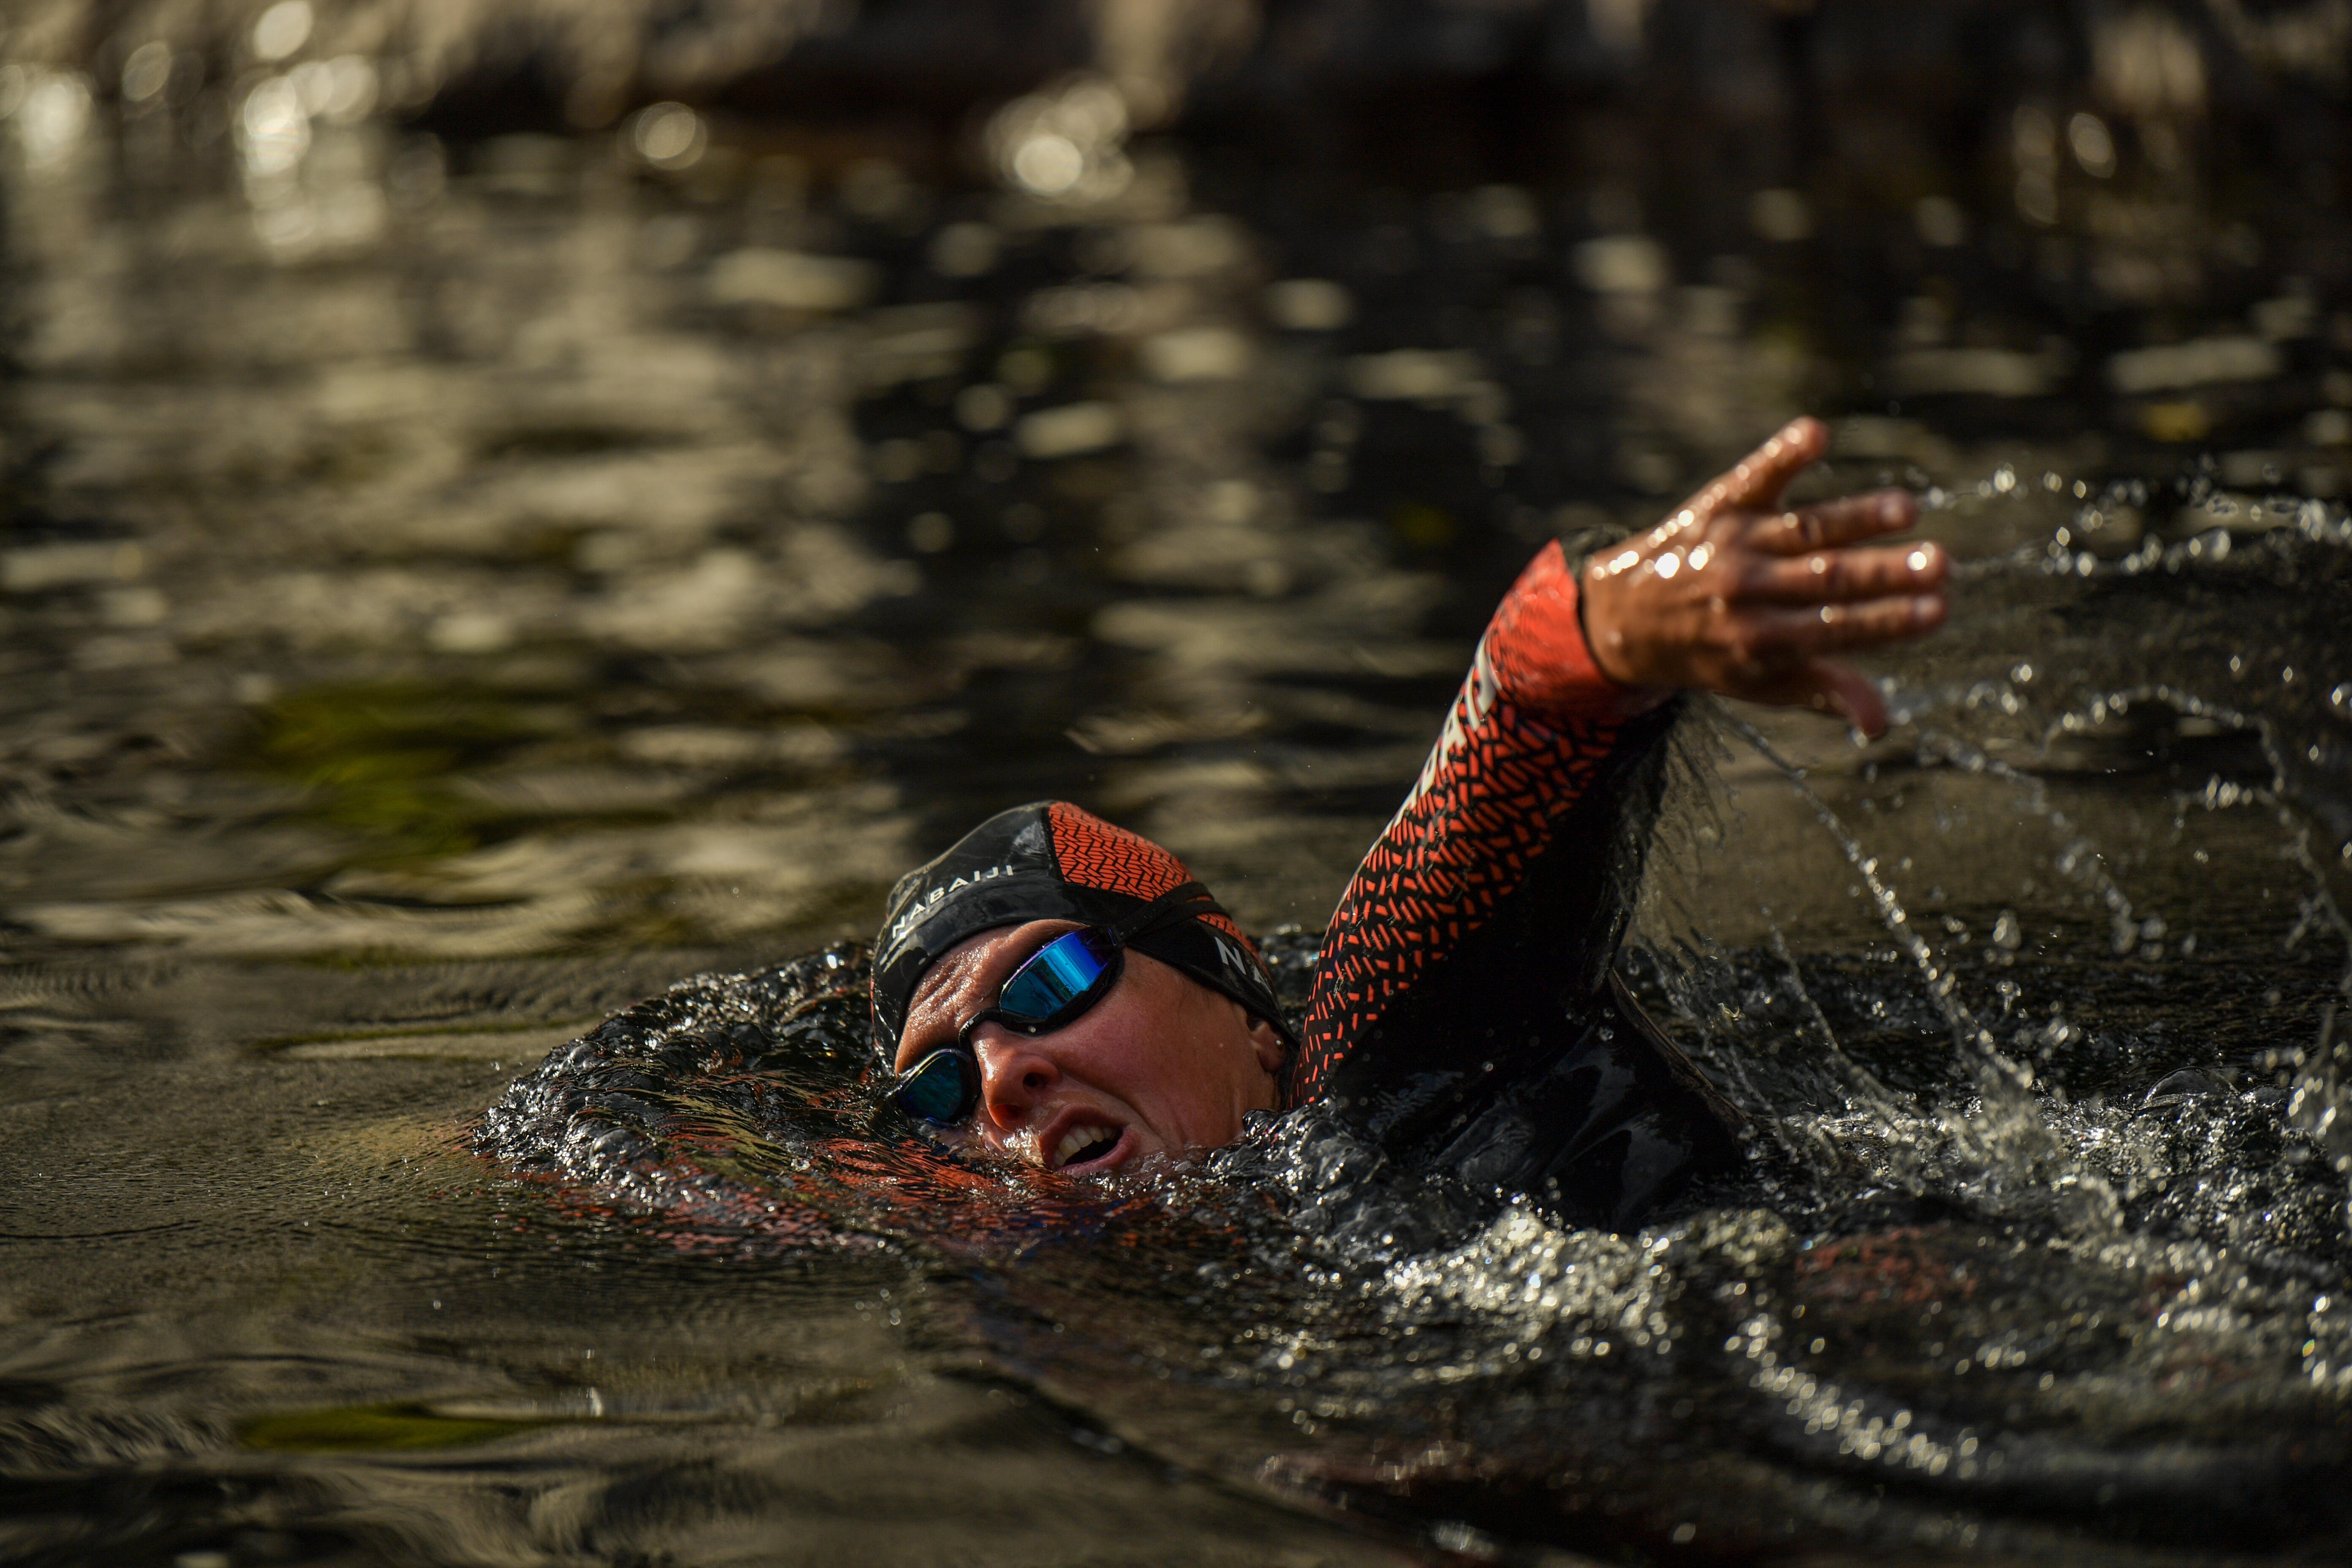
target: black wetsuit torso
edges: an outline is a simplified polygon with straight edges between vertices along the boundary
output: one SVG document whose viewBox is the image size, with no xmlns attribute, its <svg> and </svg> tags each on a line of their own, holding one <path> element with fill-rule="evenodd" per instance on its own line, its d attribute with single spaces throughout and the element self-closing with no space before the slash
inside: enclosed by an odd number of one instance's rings
<svg viewBox="0 0 2352 1568">
<path fill-rule="evenodd" d="M 1327 931 L 1288 1094 L 1292 1104 L 1325 1101 L 1402 1166 L 1455 1175 L 1477 1187 L 1527 1193 L 1580 1224 L 1626 1226 L 1699 1175 L 1738 1163 L 1739 1116 L 1642 1013 L 1612 970 L 1677 704 L 1662 694 L 1626 691 L 1597 670 L 1579 626 L 1576 580 L 1557 543 L 1540 552 L 1500 605 L 1418 784 L 1353 877 Z"/>
</svg>

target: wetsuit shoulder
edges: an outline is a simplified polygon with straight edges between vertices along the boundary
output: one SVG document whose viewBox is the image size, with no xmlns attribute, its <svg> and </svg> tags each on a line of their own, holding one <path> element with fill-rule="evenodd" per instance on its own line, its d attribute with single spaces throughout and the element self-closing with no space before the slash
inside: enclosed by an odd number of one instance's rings
<svg viewBox="0 0 2352 1568">
<path fill-rule="evenodd" d="M 1727 1112 L 1609 975 L 1627 919 L 1626 900 L 1663 786 L 1664 742 L 1680 709 L 1672 693 L 1623 689 L 1597 668 L 1580 626 L 1577 580 L 1557 543 L 1538 553 L 1496 608 L 1419 780 L 1352 878 L 1324 937 L 1290 1099 L 1344 1101 L 1391 1152 L 1460 1165 L 1473 1128 L 1496 1125 L 1497 1107 L 1538 1096 L 1544 1116 L 1505 1115 L 1536 1140 L 1515 1157 L 1519 1178 L 1642 1160 L 1679 1170 L 1695 1144 L 1720 1142 Z M 1623 1198 L 1664 1188 L 1664 1178 L 1604 1183 Z M 1591 1211 L 1612 1221 L 1629 1210 L 1613 1197 Z"/>
<path fill-rule="evenodd" d="M 1599 671 L 1580 626 L 1577 582 L 1556 542 L 1538 553 L 1499 604 L 1415 785 L 1355 872 L 1327 930 L 1293 1084 L 1294 1100 L 1316 1099 L 1337 1067 L 1373 1035 L 1382 1018 L 1403 995 L 1428 979 L 1525 884 L 1538 863 L 1556 848 L 1560 826 L 1629 742 L 1646 743 L 1664 731 L 1657 714 L 1668 694 L 1622 689 Z"/>
</svg>

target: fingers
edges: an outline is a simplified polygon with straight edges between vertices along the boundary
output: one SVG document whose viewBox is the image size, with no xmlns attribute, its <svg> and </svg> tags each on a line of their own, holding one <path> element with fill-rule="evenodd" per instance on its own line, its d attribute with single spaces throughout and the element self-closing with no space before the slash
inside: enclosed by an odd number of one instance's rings
<svg viewBox="0 0 2352 1568">
<path fill-rule="evenodd" d="M 1765 666 L 1835 652 L 1864 649 L 1920 636 L 1941 625 L 1948 611 L 1948 599 L 1938 591 L 1845 603 L 1825 603 L 1813 607 L 1758 607 L 1738 612 L 1748 661 Z"/>
<path fill-rule="evenodd" d="M 1762 510 L 1776 508 L 1783 491 L 1799 473 L 1827 452 L 1830 432 L 1821 421 L 1802 416 L 1783 428 L 1711 487 L 1716 498 L 1730 504 Z"/>
<path fill-rule="evenodd" d="M 1949 555 L 1937 543 L 1878 543 L 1916 522 L 1918 503 L 1904 491 L 1890 490 L 1783 510 L 1790 482 L 1828 450 L 1828 429 L 1816 420 L 1797 419 L 1617 557 L 1587 564 L 1582 604 L 1594 659 L 1627 684 L 1695 687 L 1748 700 L 1806 706 L 1839 714 L 1869 734 L 1883 732 L 1888 718 L 1876 688 L 1835 656 L 1920 637 L 1942 625 L 1948 613 Z"/>
<path fill-rule="evenodd" d="M 1785 554 L 1838 547 L 1910 528 L 1917 518 L 1916 500 L 1900 490 L 1884 490 L 1862 496 L 1845 498 L 1780 513 L 1752 527 L 1748 540 L 1759 550 Z"/>
<path fill-rule="evenodd" d="M 1851 604 L 1859 601 L 1924 593 L 1940 586 L 1948 575 L 1949 557 L 1941 546 L 1925 542 L 1905 546 L 1821 551 L 1798 557 L 1763 561 L 1749 565 L 1739 584 L 1740 598 L 1748 602 L 1790 605 Z"/>
</svg>

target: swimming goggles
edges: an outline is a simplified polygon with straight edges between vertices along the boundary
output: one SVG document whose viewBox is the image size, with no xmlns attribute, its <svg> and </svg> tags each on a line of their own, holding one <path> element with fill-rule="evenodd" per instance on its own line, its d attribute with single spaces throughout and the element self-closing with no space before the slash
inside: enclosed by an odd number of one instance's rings
<svg viewBox="0 0 2352 1568">
<path fill-rule="evenodd" d="M 1184 884 L 1108 926 L 1087 926 L 1055 936 L 1021 964 L 1000 987 L 996 1002 L 963 1023 L 954 1042 L 929 1052 L 908 1071 L 891 1091 L 892 1101 L 912 1117 L 942 1127 L 955 1126 L 971 1116 L 980 1101 L 983 1087 L 971 1034 L 982 1024 L 994 1022 L 1017 1034 L 1034 1037 L 1062 1028 L 1084 1015 L 1113 990 L 1123 970 L 1123 949 L 1135 938 L 1157 927 L 1220 910 L 1204 886 L 1196 881 Z"/>
</svg>

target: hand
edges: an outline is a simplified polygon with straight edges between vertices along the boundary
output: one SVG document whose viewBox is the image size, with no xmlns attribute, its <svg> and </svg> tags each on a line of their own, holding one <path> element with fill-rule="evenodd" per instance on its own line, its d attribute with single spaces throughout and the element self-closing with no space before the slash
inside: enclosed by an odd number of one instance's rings
<svg viewBox="0 0 2352 1568">
<path fill-rule="evenodd" d="M 1690 687 L 1770 705 L 1803 705 L 1839 714 L 1869 736 L 1883 733 L 1888 721 L 1884 702 L 1872 682 L 1830 654 L 1875 647 L 1927 634 L 1947 618 L 1948 555 L 1934 542 L 1871 546 L 1868 542 L 1908 529 L 1916 520 L 1916 501 L 1900 490 L 1885 490 L 1783 511 L 1779 500 L 1791 479 L 1827 451 L 1829 432 L 1818 419 L 1800 418 L 1706 487 L 1671 519 L 1621 547 L 1593 555 L 1582 576 L 1583 611 L 1591 654 L 1604 674 L 1626 686 Z"/>
</svg>

